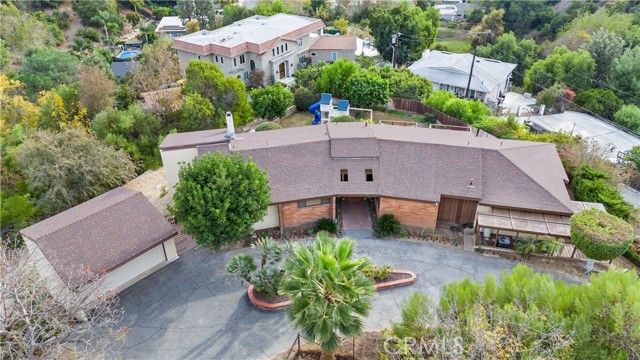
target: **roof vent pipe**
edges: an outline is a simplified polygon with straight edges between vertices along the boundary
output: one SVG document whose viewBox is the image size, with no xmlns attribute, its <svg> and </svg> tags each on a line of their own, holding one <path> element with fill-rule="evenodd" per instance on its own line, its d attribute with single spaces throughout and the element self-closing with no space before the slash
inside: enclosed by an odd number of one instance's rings
<svg viewBox="0 0 640 360">
<path fill-rule="evenodd" d="M 235 131 L 233 118 L 233 114 L 229 111 L 226 112 L 226 117 L 227 133 L 225 134 L 225 138 L 231 139 L 235 139 Z"/>
</svg>

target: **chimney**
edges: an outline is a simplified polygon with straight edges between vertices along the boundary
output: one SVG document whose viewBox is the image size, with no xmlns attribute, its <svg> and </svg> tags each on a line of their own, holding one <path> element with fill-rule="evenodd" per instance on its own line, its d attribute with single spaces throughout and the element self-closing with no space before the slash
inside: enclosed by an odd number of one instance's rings
<svg viewBox="0 0 640 360">
<path fill-rule="evenodd" d="M 235 138 L 235 131 L 233 117 L 232 113 L 228 110 L 226 113 L 226 118 L 227 132 L 225 136 L 226 138 L 233 139 Z"/>
</svg>

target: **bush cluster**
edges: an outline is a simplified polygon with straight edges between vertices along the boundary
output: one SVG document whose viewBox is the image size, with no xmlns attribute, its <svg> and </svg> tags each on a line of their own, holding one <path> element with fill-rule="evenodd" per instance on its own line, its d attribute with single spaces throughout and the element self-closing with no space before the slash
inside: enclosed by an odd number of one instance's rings
<svg viewBox="0 0 640 360">
<path fill-rule="evenodd" d="M 391 265 L 388 265 L 388 264 L 381 267 L 379 266 L 372 266 L 367 269 L 363 270 L 364 275 L 369 278 L 375 281 L 375 280 L 379 280 L 380 281 L 384 280 L 388 277 L 389 273 L 392 269 Z"/>
<path fill-rule="evenodd" d="M 571 185 L 572 189 L 577 200 L 600 203 L 604 205 L 608 213 L 624 219 L 629 219 L 633 206 L 624 200 L 624 199 L 616 188 L 608 182 L 610 176 L 601 171 L 588 166 L 582 166 L 574 175 Z"/>
<path fill-rule="evenodd" d="M 384 214 L 378 218 L 375 225 L 374 229 L 376 236 L 381 237 L 396 235 L 400 233 L 401 228 L 401 224 L 396 218 L 394 214 Z"/>
<path fill-rule="evenodd" d="M 338 231 L 336 222 L 333 219 L 324 217 L 317 220 L 314 226 L 314 231 L 316 232 L 325 231 L 331 234 L 336 234 Z"/>
<path fill-rule="evenodd" d="M 608 260 L 613 259 L 624 254 L 629 248 L 633 239 L 633 231 L 631 226 L 623 220 L 619 218 L 600 210 L 594 209 L 587 209 L 574 214 L 571 219 L 571 238 L 574 245 L 590 258 L 596 260 Z"/>
<path fill-rule="evenodd" d="M 333 122 L 339 123 L 350 122 L 355 122 L 359 121 L 350 116 L 346 115 L 342 115 L 342 116 L 335 117 L 332 121 Z"/>
<path fill-rule="evenodd" d="M 256 132 L 265 131 L 275 130 L 282 129 L 282 126 L 281 126 L 277 123 L 269 121 L 270 122 L 265 122 L 256 127 L 255 130 Z"/>
<path fill-rule="evenodd" d="M 294 100 L 296 107 L 299 111 L 306 111 L 316 102 L 316 98 L 314 93 L 310 90 L 306 88 L 301 87 L 296 90 L 294 94 Z"/>
</svg>

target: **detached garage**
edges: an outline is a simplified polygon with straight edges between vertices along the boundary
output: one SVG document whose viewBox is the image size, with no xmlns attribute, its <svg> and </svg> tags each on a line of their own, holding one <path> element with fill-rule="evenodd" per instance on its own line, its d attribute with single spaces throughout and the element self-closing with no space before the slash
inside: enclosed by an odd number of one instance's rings
<svg viewBox="0 0 640 360">
<path fill-rule="evenodd" d="M 22 230 L 21 233 L 41 276 L 47 278 L 52 287 L 69 286 L 73 272 L 87 270 L 95 274 L 105 273 L 105 286 L 113 290 L 122 290 L 177 258 L 174 237 L 177 233 L 173 226 L 161 215 L 142 193 L 120 187 Z"/>
</svg>

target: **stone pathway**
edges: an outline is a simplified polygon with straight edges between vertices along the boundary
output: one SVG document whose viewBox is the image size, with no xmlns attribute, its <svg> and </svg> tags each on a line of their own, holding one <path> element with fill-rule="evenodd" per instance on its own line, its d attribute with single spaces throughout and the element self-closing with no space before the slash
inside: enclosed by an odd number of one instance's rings
<svg viewBox="0 0 640 360">
<path fill-rule="evenodd" d="M 230 283 L 225 276 L 225 265 L 232 256 L 240 252 L 252 254 L 257 258 L 257 253 L 249 249 L 236 250 L 223 253 L 213 254 L 202 248 L 197 248 L 121 293 L 122 304 L 128 312 L 123 323 L 131 329 L 121 351 L 121 356 L 126 359 L 228 359 L 232 360 L 265 359 L 291 346 L 296 333 L 286 319 L 283 311 L 275 312 L 262 311 L 251 305 L 246 295 L 246 287 Z M 397 240 L 377 240 L 369 239 L 358 239 L 357 254 L 370 256 L 377 265 L 391 264 L 394 268 L 410 270 L 418 275 L 415 285 L 382 291 L 373 300 L 373 309 L 366 321 L 366 327 L 370 330 L 383 328 L 400 319 L 400 303 L 415 291 L 420 291 L 437 301 L 443 285 L 451 281 L 459 281 L 467 277 L 480 280 L 490 273 L 497 273 L 515 266 L 517 262 L 455 249 L 439 244 Z"/>
</svg>

